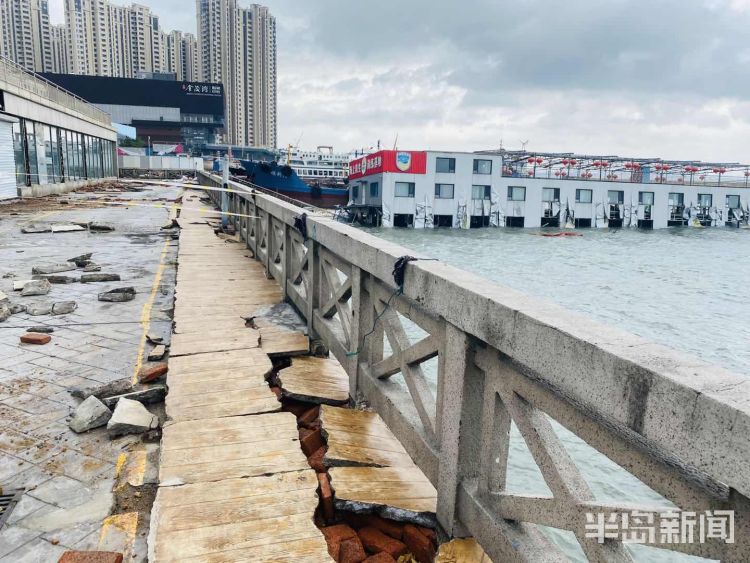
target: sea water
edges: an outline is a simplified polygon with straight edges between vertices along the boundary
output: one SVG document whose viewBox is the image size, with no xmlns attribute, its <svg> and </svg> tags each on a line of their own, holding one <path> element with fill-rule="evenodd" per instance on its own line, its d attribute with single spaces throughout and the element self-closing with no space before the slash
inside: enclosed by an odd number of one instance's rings
<svg viewBox="0 0 750 563">
<path fill-rule="evenodd" d="M 686 228 L 650 231 L 593 229 L 574 231 L 583 236 L 551 238 L 538 236 L 547 231 L 489 228 L 476 230 L 438 229 L 367 229 L 374 234 L 426 256 L 432 257 L 533 296 L 537 296 L 658 343 L 750 377 L 750 230 L 717 228 L 698 229 Z M 638 502 L 652 506 L 670 505 L 664 499 L 559 425 L 554 425 L 599 502 Z M 552 496 L 515 426 L 512 435 L 507 487 L 509 492 Z M 631 547 L 635 560 L 660 562 L 704 560 L 644 547 Z M 586 561 L 572 534 L 548 529 L 550 537 L 574 560 Z"/>
</svg>

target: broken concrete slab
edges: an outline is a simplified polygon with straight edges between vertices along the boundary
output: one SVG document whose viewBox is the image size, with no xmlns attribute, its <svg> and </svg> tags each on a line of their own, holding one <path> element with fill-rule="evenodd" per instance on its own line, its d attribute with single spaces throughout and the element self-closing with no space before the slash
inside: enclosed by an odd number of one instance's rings
<svg viewBox="0 0 750 563">
<path fill-rule="evenodd" d="M 108 282 L 121 281 L 121 278 L 119 274 L 97 273 L 93 273 L 91 274 L 86 274 L 82 275 L 80 279 L 81 283 L 95 283 Z"/>
<path fill-rule="evenodd" d="M 50 283 L 54 285 L 66 285 L 75 283 L 79 281 L 79 278 L 70 276 L 56 275 L 46 275 L 42 277 L 40 276 L 35 279 L 46 279 Z"/>
<path fill-rule="evenodd" d="M 38 296 L 47 295 L 51 290 L 51 283 L 46 279 L 40 279 L 29 282 L 25 285 L 21 293 L 22 297 L 33 296 Z"/>
<path fill-rule="evenodd" d="M 120 399 L 110 420 L 107 425 L 107 430 L 111 438 L 129 434 L 142 434 L 159 427 L 159 418 L 151 413 L 139 402 L 127 399 Z"/>
<path fill-rule="evenodd" d="M 32 327 L 26 330 L 29 333 L 51 334 L 54 333 L 54 328 L 50 327 L 45 327 L 40 326 L 36 327 Z M 84 398 L 86 397 L 81 397 Z"/>
<path fill-rule="evenodd" d="M 23 313 L 27 311 L 27 307 L 26 305 L 18 304 L 10 304 L 9 307 L 12 315 Z"/>
<path fill-rule="evenodd" d="M 79 225 L 73 224 L 68 224 L 65 223 L 61 224 L 52 224 L 50 229 L 52 233 L 74 232 L 87 230 L 85 228 Z"/>
<path fill-rule="evenodd" d="M 106 425 L 112 416 L 110 409 L 96 397 L 90 396 L 76 408 L 73 418 L 69 423 L 69 427 L 76 433 L 82 433 Z"/>
<path fill-rule="evenodd" d="M 75 263 L 69 262 L 64 262 L 66 263 L 50 264 L 38 266 L 32 268 L 32 275 L 38 275 L 55 274 L 74 270 L 77 268 Z"/>
<path fill-rule="evenodd" d="M 86 400 L 90 395 L 102 399 L 108 397 L 130 393 L 133 389 L 133 385 L 130 378 L 124 378 L 103 385 L 87 386 L 79 386 L 69 387 L 68 392 L 74 397 Z"/>
<path fill-rule="evenodd" d="M 0 303 L 8 302 L 9 301 L 9 297 L 4 292 L 0 291 Z"/>
<path fill-rule="evenodd" d="M 38 316 L 49 315 L 52 313 L 52 309 L 53 305 L 50 303 L 39 303 L 37 304 L 32 304 L 27 306 L 26 313 L 32 316 Z"/>
<path fill-rule="evenodd" d="M 27 283 L 28 283 L 35 280 L 19 280 L 13 282 L 13 291 L 21 291 Z"/>
<path fill-rule="evenodd" d="M 131 301 L 135 299 L 136 291 L 134 287 L 128 287 L 126 288 L 121 288 L 102 293 L 98 295 L 98 300 L 104 302 L 118 303 Z"/>
<path fill-rule="evenodd" d="M 4 322 L 6 320 L 11 317 L 12 314 L 10 309 L 7 305 L 3 304 L 0 304 L 0 322 Z"/>
<path fill-rule="evenodd" d="M 96 264 L 92 263 L 85 265 L 84 269 L 82 270 L 86 273 L 100 272 L 102 268 L 102 267 Z"/>
<path fill-rule="evenodd" d="M 51 232 L 51 224 L 31 223 L 21 226 L 21 232 L 25 234 L 34 234 L 47 233 Z"/>
<path fill-rule="evenodd" d="M 166 348 L 163 344 L 158 344 L 148 355 L 147 360 L 150 362 L 156 362 L 162 360 L 166 354 Z"/>
<path fill-rule="evenodd" d="M 84 267 L 88 264 L 92 257 L 94 253 L 87 253 L 67 260 L 76 264 L 78 268 Z"/>
<path fill-rule="evenodd" d="M 76 302 L 72 301 L 66 302 L 59 302 L 54 304 L 52 308 L 52 315 L 62 315 L 69 314 L 75 311 L 78 306 Z"/>
<path fill-rule="evenodd" d="M 166 386 L 162 385 L 157 385 L 143 389 L 120 395 L 103 398 L 103 403 L 111 409 L 116 407 L 117 403 L 122 399 L 136 401 L 144 405 L 158 404 L 164 402 L 167 392 Z"/>
<path fill-rule="evenodd" d="M 90 222 L 88 225 L 89 230 L 96 232 L 108 232 L 115 231 L 115 227 L 112 223 L 96 222 Z"/>
</svg>

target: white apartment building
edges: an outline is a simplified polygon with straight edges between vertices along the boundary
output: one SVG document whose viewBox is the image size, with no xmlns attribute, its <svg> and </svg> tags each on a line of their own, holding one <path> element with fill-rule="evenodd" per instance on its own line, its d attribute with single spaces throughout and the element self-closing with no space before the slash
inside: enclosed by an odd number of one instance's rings
<svg viewBox="0 0 750 563">
<path fill-rule="evenodd" d="M 50 44 L 52 64 L 51 72 L 56 73 L 66 73 L 69 67 L 68 58 L 67 33 L 64 25 L 53 25 L 50 29 Z"/>
<path fill-rule="evenodd" d="M 173 73 L 178 81 L 192 82 L 199 80 L 196 75 L 197 65 L 197 41 L 194 35 L 189 33 L 185 33 L 175 30 L 166 36 L 166 72 Z"/>
<path fill-rule="evenodd" d="M 10 59 L 25 69 L 31 71 L 51 71 L 53 67 L 51 44 L 51 29 L 49 17 L 48 0 L 1 0 L 0 5 L 0 55 Z"/>
<path fill-rule="evenodd" d="M 237 145 L 275 148 L 277 144 L 277 83 L 276 26 L 275 19 L 266 7 L 254 4 L 247 8 L 240 7 L 235 0 L 196 0 L 198 23 L 198 64 L 201 81 L 224 83 L 227 104 L 226 117 L 228 142 Z"/>
</svg>

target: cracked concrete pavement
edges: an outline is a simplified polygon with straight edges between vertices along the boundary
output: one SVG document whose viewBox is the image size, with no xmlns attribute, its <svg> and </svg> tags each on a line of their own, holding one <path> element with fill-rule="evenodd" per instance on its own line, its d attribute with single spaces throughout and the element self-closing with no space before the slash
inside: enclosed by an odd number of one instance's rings
<svg viewBox="0 0 750 563">
<path fill-rule="evenodd" d="M 14 304 L 50 303 L 76 300 L 78 307 L 74 312 L 61 316 L 16 314 L 0 324 L 0 488 L 25 490 L 24 496 L 0 532 L 0 563 L 37 563 L 55 561 L 67 550 L 107 549 L 124 552 L 130 561 L 146 560 L 143 519 L 133 524 L 133 512 L 117 514 L 121 508 L 114 495 L 116 471 L 121 470 L 129 454 L 138 458 L 145 446 L 137 436 L 110 440 L 104 427 L 79 436 L 68 429 L 68 419 L 80 401 L 67 392 L 70 386 L 90 386 L 133 377 L 151 348 L 145 341 L 146 332 L 170 338 L 174 282 L 174 259 L 178 242 L 171 237 L 175 232 L 161 229 L 168 221 L 168 210 L 154 207 L 179 198 L 181 188 L 149 185 L 140 192 L 78 193 L 0 206 L 0 288 Z M 47 296 L 23 297 L 13 290 L 13 281 L 31 279 L 32 266 L 60 262 L 85 253 L 93 253 L 92 261 L 102 266 L 102 272 L 120 274 L 121 282 L 55 285 Z M 113 224 L 116 230 L 108 233 L 81 232 L 21 234 L 21 225 L 54 221 L 99 221 Z M 43 346 L 21 344 L 20 336 L 33 326 L 53 327 L 52 342 Z M 104 303 L 97 300 L 98 293 L 125 286 L 136 287 L 136 300 L 125 303 Z M 106 200 L 138 203 L 133 207 L 105 205 Z M 63 274 L 81 276 L 81 270 Z"/>
</svg>

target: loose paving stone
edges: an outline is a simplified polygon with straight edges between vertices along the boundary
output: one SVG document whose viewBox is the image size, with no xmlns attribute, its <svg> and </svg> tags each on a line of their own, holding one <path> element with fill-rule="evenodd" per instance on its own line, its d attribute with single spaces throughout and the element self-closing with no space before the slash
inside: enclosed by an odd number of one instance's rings
<svg viewBox="0 0 750 563">
<path fill-rule="evenodd" d="M 21 342 L 25 344 L 39 345 L 43 345 L 48 344 L 51 340 L 51 336 L 46 334 L 34 333 L 27 333 L 20 337 Z"/>
<path fill-rule="evenodd" d="M 4 304 L 0 304 L 0 322 L 3 322 L 12 316 L 11 310 L 8 306 Z"/>
<path fill-rule="evenodd" d="M 69 422 L 69 426 L 75 433 L 82 433 L 106 425 L 112 416 L 112 413 L 108 407 L 95 397 L 91 396 L 78 406 L 74 414 L 73 419 Z"/>
<path fill-rule="evenodd" d="M 53 224 L 50 229 L 52 233 L 57 233 L 72 232 L 83 231 L 86 229 L 80 225 L 72 224 Z"/>
<path fill-rule="evenodd" d="M 88 224 L 89 231 L 102 232 L 111 232 L 116 230 L 114 225 L 110 223 L 98 222 L 92 222 Z"/>
<path fill-rule="evenodd" d="M 121 395 L 132 391 L 133 385 L 130 378 L 124 378 L 102 385 L 96 385 L 83 387 L 79 386 L 75 386 L 68 389 L 68 392 L 74 397 L 79 398 L 84 400 L 92 396 L 100 399 L 117 395 Z"/>
<path fill-rule="evenodd" d="M 40 326 L 36 327 L 31 327 L 26 331 L 30 333 L 50 334 L 54 333 L 54 328 L 50 327 L 43 326 Z"/>
<path fill-rule="evenodd" d="M 9 301 L 9 299 L 8 295 L 1 291 L 0 292 L 0 303 L 3 303 Z"/>
<path fill-rule="evenodd" d="M 82 275 L 80 279 L 81 283 L 98 283 L 105 282 L 122 281 L 119 274 L 96 273 L 98 274 L 86 274 Z"/>
<path fill-rule="evenodd" d="M 75 311 L 78 306 L 76 302 L 72 301 L 68 302 L 61 302 L 53 304 L 52 313 L 54 315 L 62 315 L 69 314 Z"/>
<path fill-rule="evenodd" d="M 50 283 L 54 285 L 67 285 L 75 283 L 79 281 L 79 278 L 70 276 L 56 275 L 47 275 L 43 277 Z"/>
<path fill-rule="evenodd" d="M 98 300 L 104 302 L 118 303 L 131 301 L 135 299 L 136 291 L 134 287 L 128 287 L 126 288 L 121 288 L 106 292 L 98 295 Z"/>
<path fill-rule="evenodd" d="M 318 404 L 343 405 L 349 401 L 349 377 L 339 362 L 332 358 L 299 357 L 292 360 L 292 366 L 279 371 L 279 383 L 285 397 L 296 400 Z"/>
<path fill-rule="evenodd" d="M 110 437 L 115 437 L 130 434 L 142 434 L 159 427 L 159 418 L 152 414 L 140 403 L 136 401 L 121 398 L 118 402 L 114 412 L 107 425 L 107 429 Z"/>
<path fill-rule="evenodd" d="M 136 401 L 145 405 L 158 404 L 165 400 L 167 393 L 167 388 L 163 385 L 156 385 L 144 389 L 120 395 L 103 398 L 102 400 L 106 407 L 111 409 L 115 408 L 120 399 L 126 399 Z"/>
<path fill-rule="evenodd" d="M 32 268 L 32 275 L 38 275 L 55 274 L 74 270 L 78 267 L 74 264 L 76 263 L 69 262 L 64 263 L 43 265 Z"/>
<path fill-rule="evenodd" d="M 22 304 L 13 304 L 9 306 L 11 315 L 13 315 L 23 313 L 27 311 L 27 306 Z"/>
<path fill-rule="evenodd" d="M 92 257 L 94 253 L 87 253 L 70 259 L 67 261 L 75 263 L 77 267 L 85 267 Z"/>
<path fill-rule="evenodd" d="M 455 539 L 450 542 L 441 544 L 435 563 L 454 563 L 458 562 L 465 563 L 492 563 L 492 561 L 477 542 L 472 538 Z"/>
<path fill-rule="evenodd" d="M 19 280 L 13 282 L 13 291 L 21 291 L 27 283 L 29 283 L 35 280 Z"/>
<path fill-rule="evenodd" d="M 163 359 L 166 354 L 166 347 L 163 345 L 158 345 L 148 354 L 147 361 L 159 361 Z"/>
<path fill-rule="evenodd" d="M 47 295 L 51 290 L 51 284 L 49 280 L 45 279 L 41 279 L 39 280 L 35 280 L 30 282 L 25 285 L 21 293 L 22 297 L 33 296 L 38 296 Z"/>
<path fill-rule="evenodd" d="M 28 305 L 26 311 L 28 315 L 33 316 L 39 316 L 50 315 L 52 312 L 53 304 L 49 303 L 42 303 L 40 304 L 34 304 Z"/>
<path fill-rule="evenodd" d="M 102 268 L 101 266 L 91 263 L 93 264 L 87 264 L 83 269 L 84 272 L 87 273 L 100 272 Z"/>
<path fill-rule="evenodd" d="M 30 223 L 25 225 L 21 227 L 21 232 L 25 234 L 32 234 L 47 233 L 52 232 L 51 225 L 49 224 L 34 223 Z"/>
</svg>

